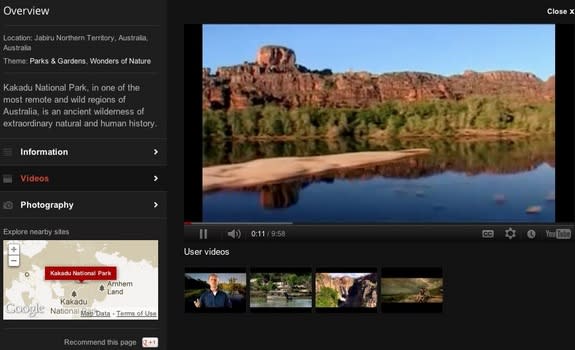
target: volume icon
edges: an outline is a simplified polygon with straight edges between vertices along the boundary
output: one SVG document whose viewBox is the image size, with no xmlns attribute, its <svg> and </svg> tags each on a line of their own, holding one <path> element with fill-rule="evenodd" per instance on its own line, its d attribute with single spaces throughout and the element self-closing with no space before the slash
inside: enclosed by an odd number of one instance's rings
<svg viewBox="0 0 575 350">
<path fill-rule="evenodd" d="M 230 238 L 235 239 L 240 239 L 241 237 L 241 231 L 238 229 L 234 229 L 232 230 L 227 232 L 227 236 Z"/>
</svg>

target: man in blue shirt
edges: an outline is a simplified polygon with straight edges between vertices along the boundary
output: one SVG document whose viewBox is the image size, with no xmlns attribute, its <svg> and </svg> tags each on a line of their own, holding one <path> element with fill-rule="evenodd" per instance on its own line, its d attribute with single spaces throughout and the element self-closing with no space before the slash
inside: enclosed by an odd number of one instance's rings
<svg viewBox="0 0 575 350">
<path fill-rule="evenodd" d="M 199 299 L 195 300 L 194 303 L 195 307 L 200 308 L 231 308 L 232 304 L 231 300 L 227 293 L 223 291 L 218 289 L 219 278 L 217 274 L 213 273 L 208 276 L 208 282 L 211 288 L 202 293 Z"/>
</svg>

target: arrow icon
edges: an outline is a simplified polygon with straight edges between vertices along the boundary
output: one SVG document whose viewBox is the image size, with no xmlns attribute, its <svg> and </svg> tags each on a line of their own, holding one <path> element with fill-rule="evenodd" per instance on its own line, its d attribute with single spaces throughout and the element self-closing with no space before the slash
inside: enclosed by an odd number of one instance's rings
<svg viewBox="0 0 575 350">
<path fill-rule="evenodd" d="M 159 180 L 159 177 L 156 175 L 153 176 L 153 181 L 156 182 Z"/>
<path fill-rule="evenodd" d="M 152 207 L 156 208 L 160 205 L 158 203 L 154 201 L 153 204 L 155 205 Z"/>
<path fill-rule="evenodd" d="M 154 156 L 158 154 L 159 153 L 158 149 L 154 148 L 153 150 L 153 154 Z"/>
</svg>

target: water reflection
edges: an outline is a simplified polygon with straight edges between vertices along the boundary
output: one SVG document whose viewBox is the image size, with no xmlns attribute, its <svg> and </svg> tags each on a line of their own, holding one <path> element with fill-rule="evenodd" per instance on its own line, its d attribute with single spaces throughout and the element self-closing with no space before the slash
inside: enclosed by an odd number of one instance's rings
<svg viewBox="0 0 575 350">
<path fill-rule="evenodd" d="M 303 186 L 301 182 L 297 181 L 298 182 L 292 182 L 276 184 L 266 185 L 256 188 L 249 189 L 253 191 L 259 191 L 260 195 L 260 203 L 262 207 L 267 209 L 280 208 L 287 208 L 297 203 L 299 197 L 299 193 Z"/>
<path fill-rule="evenodd" d="M 204 193 L 204 221 L 364 222 L 469 222 L 506 221 L 553 222 L 555 217 L 555 146 L 553 137 L 474 140 L 432 139 L 388 140 L 313 140 L 290 142 L 229 143 L 205 145 L 204 165 L 237 163 L 264 157 L 306 156 L 357 151 L 393 150 L 422 147 L 432 149 L 429 154 L 387 163 L 359 168 L 341 169 L 281 182 L 234 190 Z M 528 212 L 530 207 L 540 207 L 540 212 Z"/>
<path fill-rule="evenodd" d="M 343 139 L 327 141 L 314 140 L 291 142 L 230 143 L 208 146 L 204 159 L 205 164 L 215 165 L 247 161 L 256 158 L 291 156 L 308 156 L 321 154 L 338 153 L 343 151 L 388 150 L 422 147 L 433 149 L 430 154 L 378 165 L 374 165 L 360 168 L 340 169 L 281 183 L 273 183 L 240 189 L 244 191 L 259 192 L 259 203 L 264 209 L 285 208 L 297 204 L 300 191 L 312 183 L 333 183 L 336 179 L 365 180 L 379 177 L 409 179 L 415 179 L 430 176 L 448 171 L 458 172 L 470 176 L 481 174 L 511 174 L 533 170 L 545 162 L 553 167 L 555 163 L 553 138 L 522 139 L 462 140 L 407 140 L 375 141 L 371 140 Z M 232 152 L 226 157 L 218 152 L 214 153 L 209 149 L 228 149 Z M 402 188 L 396 188 L 395 193 L 402 193 Z M 424 196 L 420 190 L 417 196 Z"/>
</svg>

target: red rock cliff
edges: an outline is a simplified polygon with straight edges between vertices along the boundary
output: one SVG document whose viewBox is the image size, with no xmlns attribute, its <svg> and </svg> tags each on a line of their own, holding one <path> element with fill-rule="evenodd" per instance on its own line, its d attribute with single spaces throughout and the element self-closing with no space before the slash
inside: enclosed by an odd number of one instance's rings
<svg viewBox="0 0 575 350">
<path fill-rule="evenodd" d="M 290 108 L 307 106 L 320 107 L 365 107 L 391 100 L 410 101 L 441 99 L 460 99 L 474 95 L 503 96 L 522 99 L 528 101 L 555 100 L 554 76 L 544 82 L 531 73 L 511 71 L 502 71 L 482 72 L 466 71 L 462 74 L 448 77 L 430 73 L 414 72 L 389 73 L 378 75 L 365 72 L 331 74 L 331 70 L 313 71 L 296 64 L 296 57 L 293 50 L 279 46 L 264 46 L 257 53 L 255 63 L 249 63 L 228 67 L 219 67 L 213 76 L 207 68 L 203 72 L 203 109 L 242 109 L 250 106 L 261 105 L 272 102 Z"/>
</svg>

